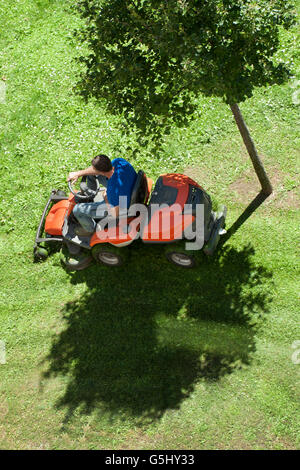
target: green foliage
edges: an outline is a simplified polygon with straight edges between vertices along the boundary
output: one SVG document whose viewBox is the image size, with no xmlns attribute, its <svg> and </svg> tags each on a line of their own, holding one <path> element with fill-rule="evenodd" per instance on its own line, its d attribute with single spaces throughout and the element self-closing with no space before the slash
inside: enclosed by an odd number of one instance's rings
<svg viewBox="0 0 300 470">
<path fill-rule="evenodd" d="M 195 109 L 195 97 L 202 93 L 209 96 L 219 96 L 228 103 L 240 102 L 252 96 L 255 87 L 282 83 L 289 75 L 288 65 L 272 59 L 278 49 L 280 26 L 289 29 L 295 20 L 292 2 L 284 0 L 238 0 L 234 2 L 227 0 L 170 0 L 166 1 L 156 0 L 79 0 L 77 6 L 86 23 L 79 33 L 82 42 L 89 44 L 89 51 L 79 59 L 86 67 L 80 85 L 81 92 L 87 97 L 92 96 L 105 100 L 110 110 L 123 114 L 126 119 L 136 123 L 144 130 L 166 125 L 167 118 L 181 124 Z"/>
</svg>

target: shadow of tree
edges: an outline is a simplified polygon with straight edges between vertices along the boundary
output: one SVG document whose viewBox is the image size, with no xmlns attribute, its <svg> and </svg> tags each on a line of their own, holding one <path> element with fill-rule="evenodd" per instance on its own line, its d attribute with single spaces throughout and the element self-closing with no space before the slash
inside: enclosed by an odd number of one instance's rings
<svg viewBox="0 0 300 470">
<path fill-rule="evenodd" d="M 87 415 L 94 410 L 114 416 L 130 416 L 138 423 L 159 418 L 168 409 L 176 408 L 192 391 L 199 380 L 214 381 L 242 366 L 248 364 L 255 349 L 255 332 L 268 308 L 269 301 L 268 284 L 272 276 L 265 267 L 256 265 L 253 259 L 254 249 L 249 245 L 239 251 L 231 247 L 224 247 L 219 257 L 208 259 L 201 252 L 197 254 L 199 266 L 193 270 L 184 270 L 168 263 L 161 254 L 164 247 L 136 242 L 130 249 L 131 258 L 128 264 L 117 269 L 94 265 L 83 271 L 70 274 L 72 283 L 86 283 L 87 289 L 80 299 L 65 304 L 64 312 L 65 330 L 53 339 L 53 344 L 47 359 L 47 370 L 43 377 L 62 375 L 67 377 L 68 382 L 64 393 L 57 402 L 57 407 L 66 409 L 66 423 L 76 411 Z"/>
<path fill-rule="evenodd" d="M 266 195 L 263 191 L 260 191 L 256 196 L 250 203 L 243 212 L 227 231 L 226 237 L 222 237 L 222 244 L 225 244 L 229 239 L 229 238 L 233 236 L 247 220 L 263 203 L 269 196 L 270 195 Z"/>
</svg>

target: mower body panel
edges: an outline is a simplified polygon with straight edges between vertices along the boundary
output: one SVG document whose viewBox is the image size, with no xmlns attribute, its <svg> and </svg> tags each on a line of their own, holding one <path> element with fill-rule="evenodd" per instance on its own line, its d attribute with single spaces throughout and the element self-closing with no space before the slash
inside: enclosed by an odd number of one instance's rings
<svg viewBox="0 0 300 470">
<path fill-rule="evenodd" d="M 137 237 L 139 233 L 140 227 L 140 217 L 123 217 L 119 219 L 117 224 L 111 227 L 104 228 L 103 230 L 98 230 L 93 234 L 91 238 L 90 243 L 91 248 L 96 245 L 102 243 L 109 243 L 116 246 L 121 247 L 126 246 L 133 242 Z"/>
<path fill-rule="evenodd" d="M 50 235 L 55 235 L 62 236 L 62 229 L 64 222 L 66 213 L 69 206 L 69 200 L 62 200 L 53 205 L 49 212 L 45 222 L 45 232 Z"/>
<path fill-rule="evenodd" d="M 212 205 L 210 197 L 199 184 L 187 176 L 182 174 L 176 174 L 172 173 L 160 176 L 157 181 L 149 202 L 147 224 L 143 226 L 141 237 L 144 243 L 169 243 L 183 238 L 183 234 L 188 227 L 192 226 L 196 219 L 196 208 L 197 204 L 204 204 L 204 222 L 205 228 L 209 225 L 212 209 Z"/>
<path fill-rule="evenodd" d="M 75 204 L 74 195 L 70 193 L 69 197 L 59 201 L 52 206 L 46 218 L 45 223 L 45 232 L 50 235 L 55 236 L 62 236 L 63 227 L 66 219 L 72 211 Z"/>
</svg>

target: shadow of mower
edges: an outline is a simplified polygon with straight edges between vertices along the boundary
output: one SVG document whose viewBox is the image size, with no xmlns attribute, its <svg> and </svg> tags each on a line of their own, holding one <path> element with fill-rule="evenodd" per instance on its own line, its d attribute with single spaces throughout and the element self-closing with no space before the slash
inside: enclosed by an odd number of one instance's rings
<svg viewBox="0 0 300 470">
<path fill-rule="evenodd" d="M 161 246 L 137 244 L 132 248 L 130 263 L 118 268 L 93 265 L 84 271 L 69 273 L 72 283 L 86 283 L 87 289 L 80 299 L 67 303 L 63 311 L 65 328 L 59 336 L 55 336 L 47 361 L 47 370 L 43 377 L 61 375 L 66 376 L 68 381 L 64 393 L 57 402 L 57 407 L 66 409 L 66 423 L 77 409 L 82 413 L 90 413 L 94 410 L 114 416 L 130 416 L 140 423 L 157 419 L 168 409 L 175 409 L 192 392 L 199 381 L 215 381 L 250 362 L 255 349 L 255 333 L 268 309 L 269 302 L 268 285 L 272 276 L 266 268 L 256 265 L 253 259 L 254 249 L 249 245 L 239 251 L 231 247 L 224 247 L 219 256 L 209 259 L 200 252 L 198 256 L 198 268 L 193 270 L 184 270 L 170 264 L 162 257 Z"/>
</svg>

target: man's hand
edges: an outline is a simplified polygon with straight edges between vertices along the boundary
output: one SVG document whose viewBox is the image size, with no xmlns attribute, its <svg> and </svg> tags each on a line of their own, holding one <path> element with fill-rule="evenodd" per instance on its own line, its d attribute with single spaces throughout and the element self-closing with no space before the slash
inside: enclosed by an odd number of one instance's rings
<svg viewBox="0 0 300 470">
<path fill-rule="evenodd" d="M 104 189 L 100 192 L 102 192 L 102 195 L 106 203 L 107 204 L 109 205 L 107 197 L 107 191 L 108 190 Z"/>
<path fill-rule="evenodd" d="M 77 174 L 80 172 L 70 172 L 67 178 L 67 181 L 73 181 L 75 183 L 79 177 L 81 175 Z"/>
<path fill-rule="evenodd" d="M 102 173 L 98 171 L 92 166 L 91 166 L 87 168 L 86 169 L 73 172 L 70 172 L 67 178 L 67 181 L 71 181 L 76 182 L 79 177 L 82 177 L 88 175 L 98 175 Z"/>
</svg>

